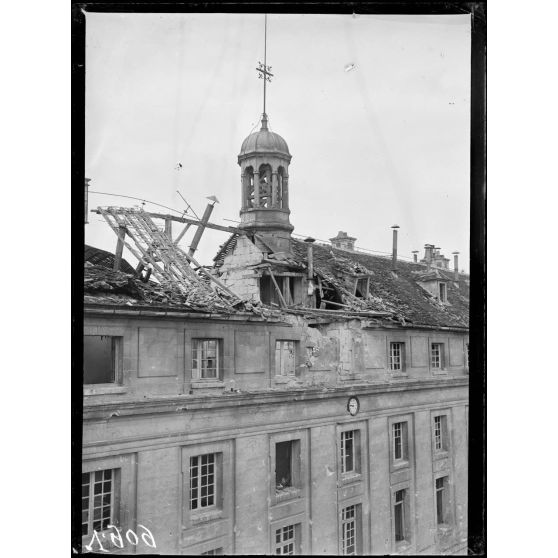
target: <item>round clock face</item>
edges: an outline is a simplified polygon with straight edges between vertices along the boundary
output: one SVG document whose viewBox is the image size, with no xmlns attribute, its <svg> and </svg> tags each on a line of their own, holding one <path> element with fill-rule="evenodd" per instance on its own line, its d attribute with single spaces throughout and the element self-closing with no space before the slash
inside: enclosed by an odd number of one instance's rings
<svg viewBox="0 0 558 558">
<path fill-rule="evenodd" d="M 360 406 L 358 398 L 353 396 L 349 398 L 348 402 L 347 407 L 348 412 L 353 416 L 357 414 L 359 410 L 359 406 Z"/>
</svg>

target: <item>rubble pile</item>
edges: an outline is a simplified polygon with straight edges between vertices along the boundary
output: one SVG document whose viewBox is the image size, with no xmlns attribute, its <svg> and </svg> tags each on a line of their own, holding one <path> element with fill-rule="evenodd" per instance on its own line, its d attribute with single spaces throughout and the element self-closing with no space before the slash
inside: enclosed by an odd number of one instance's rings
<svg viewBox="0 0 558 558">
<path fill-rule="evenodd" d="M 206 310 L 224 312 L 231 312 L 232 298 L 225 294 L 220 294 L 201 285 L 192 285 L 192 289 L 188 293 L 184 293 L 171 286 L 166 286 L 150 280 L 146 282 L 142 281 L 138 276 L 119 271 L 109 270 L 103 267 L 89 264 L 84 267 L 84 295 L 94 295 L 98 299 L 100 294 L 113 302 L 121 301 L 127 304 L 175 305 L 182 306 L 195 310 Z"/>
</svg>

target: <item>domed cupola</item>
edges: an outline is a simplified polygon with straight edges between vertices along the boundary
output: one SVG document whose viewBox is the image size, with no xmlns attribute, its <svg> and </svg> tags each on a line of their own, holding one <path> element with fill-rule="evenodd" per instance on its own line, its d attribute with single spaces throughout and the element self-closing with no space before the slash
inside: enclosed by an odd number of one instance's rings
<svg viewBox="0 0 558 558">
<path fill-rule="evenodd" d="M 237 163 L 241 166 L 242 202 L 240 213 L 241 221 L 239 228 L 255 233 L 259 233 L 266 243 L 276 251 L 290 251 L 290 234 L 294 228 L 289 222 L 288 179 L 288 170 L 291 158 L 287 143 L 280 135 L 269 130 L 267 114 L 263 113 L 260 130 L 251 134 L 243 141 Z"/>
<path fill-rule="evenodd" d="M 269 131 L 268 126 L 267 114 L 262 117 L 262 126 L 260 130 L 251 134 L 243 141 L 238 159 L 240 164 L 243 159 L 255 153 L 269 155 L 281 155 L 285 157 L 290 161 L 291 157 L 286 141 L 277 133 Z"/>
</svg>

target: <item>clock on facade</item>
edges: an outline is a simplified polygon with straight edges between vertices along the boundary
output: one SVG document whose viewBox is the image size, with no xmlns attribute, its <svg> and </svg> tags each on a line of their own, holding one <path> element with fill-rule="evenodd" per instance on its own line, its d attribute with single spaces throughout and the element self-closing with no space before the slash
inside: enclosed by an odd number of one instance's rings
<svg viewBox="0 0 558 558">
<path fill-rule="evenodd" d="M 347 409 L 350 414 L 350 415 L 354 416 L 358 413 L 360 406 L 359 400 L 356 396 L 352 396 L 348 399 L 347 408 Z"/>
</svg>

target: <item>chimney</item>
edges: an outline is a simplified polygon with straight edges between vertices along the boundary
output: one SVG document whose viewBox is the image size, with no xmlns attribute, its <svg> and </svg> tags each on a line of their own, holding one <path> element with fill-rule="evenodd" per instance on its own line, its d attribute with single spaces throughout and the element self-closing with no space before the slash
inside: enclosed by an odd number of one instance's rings
<svg viewBox="0 0 558 558">
<path fill-rule="evenodd" d="M 84 179 L 85 190 L 85 194 L 84 199 L 85 205 L 84 210 L 85 208 L 85 213 L 84 224 L 88 224 L 88 193 L 89 183 L 91 179 L 87 178 Z"/>
<path fill-rule="evenodd" d="M 459 281 L 459 277 L 458 258 L 459 253 L 460 252 L 456 251 L 454 253 L 453 251 L 454 259 L 454 281 Z"/>
<path fill-rule="evenodd" d="M 392 258 L 392 270 L 396 272 L 397 266 L 397 237 L 398 233 L 397 229 L 400 227 L 398 225 L 394 225 L 391 227 L 393 230 L 393 237 Z"/>
<path fill-rule="evenodd" d="M 313 268 L 313 244 L 316 240 L 308 236 L 304 241 L 307 245 L 307 258 L 308 268 L 307 272 L 309 281 L 313 280 L 314 271 Z"/>
<path fill-rule="evenodd" d="M 215 203 L 219 203 L 218 202 L 217 198 L 213 196 L 207 198 L 214 202 L 212 203 L 208 203 L 204 212 L 204 213 L 192 240 L 188 253 L 188 256 L 193 256 L 196 250 L 210 217 L 214 207 Z"/>
<path fill-rule="evenodd" d="M 354 251 L 354 244 L 357 237 L 352 237 L 348 236 L 347 232 L 339 231 L 337 236 L 329 239 L 333 246 L 336 248 L 345 250 Z"/>
<path fill-rule="evenodd" d="M 418 252 L 419 251 L 416 250 L 412 251 L 414 264 L 415 263 L 419 262 L 418 261 L 418 255 L 417 257 Z"/>
<path fill-rule="evenodd" d="M 425 244 L 425 258 L 428 270 L 430 268 L 432 260 L 432 250 L 435 246 L 430 244 Z"/>
</svg>

